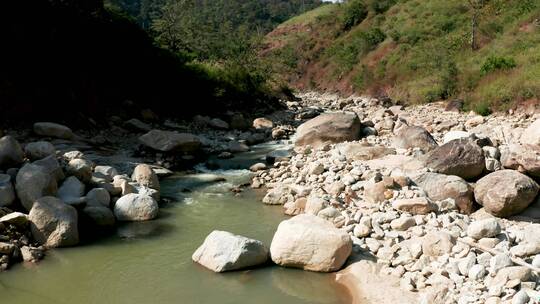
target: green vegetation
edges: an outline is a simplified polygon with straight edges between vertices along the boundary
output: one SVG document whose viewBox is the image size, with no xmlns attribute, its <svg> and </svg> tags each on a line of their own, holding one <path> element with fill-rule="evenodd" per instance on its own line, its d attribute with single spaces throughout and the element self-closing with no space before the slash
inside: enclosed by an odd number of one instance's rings
<svg viewBox="0 0 540 304">
<path fill-rule="evenodd" d="M 485 1 L 437 0 L 422 1 L 418 0 L 352 0 L 347 3 L 326 5 L 284 23 L 266 37 L 269 47 L 264 53 L 266 57 L 278 62 L 281 75 L 298 87 L 317 89 L 335 89 L 347 93 L 387 94 L 394 99 L 410 103 L 431 102 L 454 98 L 463 98 L 469 108 L 484 115 L 492 111 L 505 110 L 521 102 L 540 99 L 540 2 L 533 0 L 493 0 Z"/>
</svg>

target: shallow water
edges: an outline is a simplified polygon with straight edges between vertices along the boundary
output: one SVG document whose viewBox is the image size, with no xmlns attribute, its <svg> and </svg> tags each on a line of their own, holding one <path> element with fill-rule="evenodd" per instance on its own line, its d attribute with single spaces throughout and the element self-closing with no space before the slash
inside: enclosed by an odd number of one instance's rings
<svg viewBox="0 0 540 304">
<path fill-rule="evenodd" d="M 325 303 L 330 304 L 345 303 L 343 292 L 337 288 L 331 275 L 308 272 L 271 266 L 244 271 L 216 274 L 192 262 L 191 255 L 202 242 L 207 234 L 215 229 L 225 230 L 255 238 L 269 244 L 278 223 L 285 218 L 279 207 L 263 206 L 253 192 L 247 191 L 237 198 L 227 190 L 230 186 L 246 181 L 249 177 L 247 171 L 227 170 L 217 172 L 228 179 L 223 182 L 213 183 L 197 176 L 174 176 L 161 182 L 163 195 L 175 198 L 175 202 L 161 208 L 159 219 L 149 222 L 125 224 L 120 226 L 115 234 L 104 239 L 77 247 L 49 251 L 46 258 L 36 266 L 17 265 L 7 272 L 0 274 L 0 303 L 21 304 L 35 303 L 46 304 L 76 303 L 80 304 L 101 303 L 270 303 Z M 180 189 L 192 189 L 192 192 L 185 192 Z"/>
</svg>

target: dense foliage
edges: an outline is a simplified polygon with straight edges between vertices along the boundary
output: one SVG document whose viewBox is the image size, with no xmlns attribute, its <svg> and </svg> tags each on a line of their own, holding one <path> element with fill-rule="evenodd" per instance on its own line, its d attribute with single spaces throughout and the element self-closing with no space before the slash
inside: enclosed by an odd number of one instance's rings
<svg viewBox="0 0 540 304">
<path fill-rule="evenodd" d="M 429 102 L 444 99 L 459 98 L 464 100 L 469 108 L 484 114 L 494 110 L 504 110 L 523 102 L 539 102 L 540 95 L 540 2 L 535 0 L 493 0 L 485 1 L 435 0 L 424 1 L 416 0 L 351 0 L 342 4 L 325 5 L 285 22 L 267 36 L 265 55 L 280 64 L 280 72 L 299 88 L 329 89 L 349 93 L 355 92 L 387 95 L 403 102 Z"/>
<path fill-rule="evenodd" d="M 162 116 L 188 116 L 197 113 L 223 113 L 227 110 L 264 109 L 274 105 L 273 99 L 261 84 L 262 80 L 255 75 L 245 75 L 225 66 L 213 67 L 192 62 L 191 58 L 156 47 L 154 42 L 140 27 L 123 17 L 104 8 L 101 0 L 57 0 L 43 1 L 19 0 L 2 2 L 0 6 L 0 36 L 2 40 L 0 57 L 0 118 L 14 121 L 51 120 L 69 120 L 73 122 L 88 122 L 88 118 L 105 121 L 112 115 L 136 116 L 142 108 L 150 108 Z"/>
</svg>

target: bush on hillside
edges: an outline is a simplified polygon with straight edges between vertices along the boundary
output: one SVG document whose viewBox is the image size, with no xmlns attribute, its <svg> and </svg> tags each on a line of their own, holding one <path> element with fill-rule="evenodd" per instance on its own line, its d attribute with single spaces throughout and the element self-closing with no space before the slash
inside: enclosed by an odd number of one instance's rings
<svg viewBox="0 0 540 304">
<path fill-rule="evenodd" d="M 353 27 L 359 24 L 367 17 L 368 13 L 366 6 L 362 0 L 350 0 L 345 7 L 345 12 L 343 18 L 343 22 L 342 20 L 344 30 L 349 30 Z"/>
<path fill-rule="evenodd" d="M 485 75 L 497 70 L 508 70 L 516 67 L 517 65 L 514 59 L 510 57 L 503 57 L 491 56 L 486 59 L 486 60 L 483 65 L 482 64 L 481 71 L 482 75 Z"/>
</svg>

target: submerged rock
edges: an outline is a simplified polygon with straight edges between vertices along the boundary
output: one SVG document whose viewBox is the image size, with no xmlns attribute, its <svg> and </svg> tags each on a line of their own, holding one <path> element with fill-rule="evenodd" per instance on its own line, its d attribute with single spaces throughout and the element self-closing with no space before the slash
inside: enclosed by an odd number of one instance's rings
<svg viewBox="0 0 540 304">
<path fill-rule="evenodd" d="M 195 252 L 192 256 L 192 260 L 215 272 L 222 272 L 242 269 L 255 266 L 266 263 L 268 259 L 268 248 L 264 246 L 262 242 L 241 236 L 232 234 L 228 232 L 215 230 L 208 235 L 203 243 Z"/>
<path fill-rule="evenodd" d="M 339 270 L 343 265 L 350 254 L 352 249 L 352 242 L 350 237 L 345 231 L 335 228 L 333 224 L 314 215 L 302 214 L 281 222 L 273 238 L 270 249 L 271 258 L 276 264 L 287 267 L 300 268 L 306 270 L 324 272 L 330 272 Z"/>
</svg>

